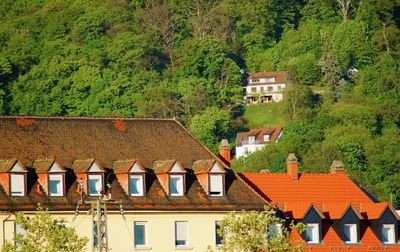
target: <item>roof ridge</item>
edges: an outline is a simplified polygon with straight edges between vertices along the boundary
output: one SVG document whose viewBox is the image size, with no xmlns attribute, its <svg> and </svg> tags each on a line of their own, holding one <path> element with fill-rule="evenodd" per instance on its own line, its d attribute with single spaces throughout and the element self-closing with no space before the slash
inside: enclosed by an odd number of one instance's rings
<svg viewBox="0 0 400 252">
<path fill-rule="evenodd" d="M 159 121 L 177 121 L 173 118 L 165 118 L 145 117 L 126 117 L 120 116 L 122 117 L 96 116 L 35 116 L 15 115 L 11 115 L 7 116 L 0 116 L 0 119 L 53 119 L 58 119 L 63 120 L 68 119 L 66 120 L 72 119 L 93 120 L 117 120 L 115 119 L 127 120 L 131 121 L 138 120 Z"/>
</svg>

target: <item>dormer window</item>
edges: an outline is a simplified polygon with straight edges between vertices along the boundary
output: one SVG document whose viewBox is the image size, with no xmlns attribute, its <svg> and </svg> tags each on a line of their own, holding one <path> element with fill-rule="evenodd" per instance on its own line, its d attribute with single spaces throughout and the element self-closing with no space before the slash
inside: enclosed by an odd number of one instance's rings
<svg viewBox="0 0 400 252">
<path fill-rule="evenodd" d="M 104 177 L 103 179 L 104 169 L 95 161 L 94 160 L 87 172 L 88 179 L 87 183 L 89 196 L 100 196 L 103 192 L 104 194 Z"/>
<path fill-rule="evenodd" d="M 11 184 L 10 188 L 10 192 L 11 196 L 24 196 L 25 194 L 25 175 L 23 174 L 10 174 L 10 184 Z"/>
<path fill-rule="evenodd" d="M 169 176 L 169 187 L 170 195 L 173 196 L 183 196 L 184 194 L 183 186 L 184 182 L 184 179 L 183 174 L 174 174 Z"/>
<path fill-rule="evenodd" d="M 11 168 L 8 172 L 9 172 L 10 184 L 10 195 L 13 196 L 25 196 L 26 194 L 26 176 L 27 171 L 25 167 L 18 161 L 15 161 Z"/>
<path fill-rule="evenodd" d="M 319 230 L 319 223 L 307 223 L 307 228 L 305 232 L 304 233 L 304 238 L 307 243 L 314 244 L 320 243 Z"/>
<path fill-rule="evenodd" d="M 144 194 L 144 188 L 143 175 L 141 174 L 134 174 L 129 176 L 129 191 L 131 196 L 143 196 Z"/>
<path fill-rule="evenodd" d="M 63 175 L 61 174 L 49 174 L 49 178 L 48 176 L 49 182 L 49 195 L 52 196 L 63 196 Z"/>
<path fill-rule="evenodd" d="M 275 237 L 283 235 L 282 234 L 282 224 L 280 223 L 273 223 L 275 224 L 270 224 L 268 228 L 268 236 L 270 240 L 274 239 Z"/>
<path fill-rule="evenodd" d="M 88 177 L 88 194 L 91 196 L 100 196 L 102 191 L 102 175 L 98 174 L 89 174 Z"/>
<path fill-rule="evenodd" d="M 382 229 L 382 243 L 387 244 L 392 244 L 396 243 L 395 234 L 395 228 L 394 224 L 383 224 Z"/>
<path fill-rule="evenodd" d="M 269 134 L 265 134 L 264 137 L 264 141 L 270 141 L 270 135 Z"/>
<path fill-rule="evenodd" d="M 64 175 L 66 171 L 65 170 L 56 160 L 51 166 L 49 170 L 48 171 L 48 192 L 50 196 L 64 196 L 64 187 L 65 175 Z"/>
<path fill-rule="evenodd" d="M 209 175 L 210 187 L 210 195 L 213 196 L 222 196 L 224 191 L 223 188 L 223 178 L 224 178 L 223 174 L 211 174 Z"/>
<path fill-rule="evenodd" d="M 344 242 L 347 243 L 357 243 L 358 241 L 357 224 L 353 223 L 351 224 L 344 224 L 343 229 Z"/>
<path fill-rule="evenodd" d="M 159 160 L 154 162 L 153 168 L 156 175 L 167 195 L 172 196 L 183 196 L 186 191 L 185 173 L 187 172 L 180 162 L 176 160 Z"/>
</svg>

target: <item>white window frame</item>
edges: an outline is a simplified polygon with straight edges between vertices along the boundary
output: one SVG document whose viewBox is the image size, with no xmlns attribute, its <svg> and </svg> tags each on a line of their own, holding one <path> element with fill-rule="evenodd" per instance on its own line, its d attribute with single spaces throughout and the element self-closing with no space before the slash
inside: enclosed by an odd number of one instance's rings
<svg viewBox="0 0 400 252">
<path fill-rule="evenodd" d="M 144 181 L 143 177 L 145 177 L 141 174 L 130 174 L 129 177 L 129 192 L 131 196 L 144 196 Z M 131 180 L 133 180 L 134 179 L 140 179 L 138 180 L 137 181 L 138 185 L 135 185 L 138 192 L 139 193 L 132 193 L 131 186 Z"/>
<path fill-rule="evenodd" d="M 170 174 L 169 177 L 169 188 L 170 196 L 183 196 L 184 194 L 184 175 L 182 174 Z M 176 178 L 179 178 L 178 182 L 176 183 L 176 187 L 178 192 L 176 193 L 171 192 L 171 185 L 173 180 L 174 182 Z"/>
<path fill-rule="evenodd" d="M 14 173 L 10 173 L 10 195 L 13 196 L 25 196 L 26 189 L 26 185 L 25 174 Z M 22 192 L 21 190 L 15 190 L 18 188 L 22 188 Z M 16 184 L 19 183 L 19 185 Z M 22 182 L 21 180 L 22 178 Z"/>
<path fill-rule="evenodd" d="M 393 224 L 383 224 L 382 227 L 382 242 L 385 244 L 395 244 L 396 242 L 395 225 Z M 387 229 L 388 231 L 387 241 L 384 240 L 384 230 Z"/>
<path fill-rule="evenodd" d="M 188 229 L 189 231 L 188 225 L 188 221 L 175 221 L 175 247 L 179 248 L 182 247 L 188 247 L 189 245 L 189 240 Z M 181 236 L 178 234 L 181 233 L 184 235 L 186 239 L 184 239 L 185 243 L 186 244 L 177 244 L 178 238 L 181 238 L 177 236 Z M 178 227 L 182 226 L 181 227 L 183 226 L 185 230 L 183 230 L 180 232 L 180 230 L 178 230 Z"/>
<path fill-rule="evenodd" d="M 224 194 L 224 178 L 223 174 L 209 174 L 209 188 L 210 196 L 223 196 Z M 217 181 L 218 178 L 219 181 Z M 218 183 L 219 182 L 219 184 L 215 184 Z"/>
<path fill-rule="evenodd" d="M 357 224 L 353 223 L 347 223 L 349 224 L 344 224 L 343 229 L 344 242 L 347 244 L 351 244 L 358 243 L 358 235 Z M 349 232 L 349 240 L 346 240 L 346 234 L 345 236 L 346 230 L 350 231 Z"/>
<path fill-rule="evenodd" d="M 148 235 L 148 225 L 146 221 L 134 221 L 134 247 L 137 248 L 141 248 L 148 247 L 149 242 Z M 139 225 L 144 227 L 144 236 L 143 241 L 144 239 L 144 244 L 136 244 L 135 235 L 135 227 L 136 225 L 140 226 Z"/>
<path fill-rule="evenodd" d="M 264 134 L 263 138 L 265 142 L 266 141 L 270 141 L 270 135 L 268 134 Z"/>
<path fill-rule="evenodd" d="M 103 178 L 102 174 L 88 174 L 88 184 L 87 182 L 88 188 L 88 195 L 91 196 L 99 196 L 101 195 L 101 191 L 103 191 Z M 90 185 L 89 181 L 95 179 L 96 179 L 96 178 L 100 180 L 100 188 L 98 193 L 90 193 Z"/>
<path fill-rule="evenodd" d="M 63 174 L 49 174 L 48 177 L 48 187 L 49 195 L 52 196 L 63 196 L 64 194 L 64 178 Z M 50 182 L 53 181 L 60 181 L 60 191 L 56 193 L 52 193 L 50 189 Z"/>
<path fill-rule="evenodd" d="M 305 232 L 305 239 L 308 244 L 319 244 L 320 242 L 320 227 L 319 223 L 306 223 L 307 225 L 308 226 L 306 231 Z M 313 238 L 310 240 L 308 240 L 308 236 L 309 237 Z M 309 236 L 310 235 L 312 236 Z"/>
</svg>

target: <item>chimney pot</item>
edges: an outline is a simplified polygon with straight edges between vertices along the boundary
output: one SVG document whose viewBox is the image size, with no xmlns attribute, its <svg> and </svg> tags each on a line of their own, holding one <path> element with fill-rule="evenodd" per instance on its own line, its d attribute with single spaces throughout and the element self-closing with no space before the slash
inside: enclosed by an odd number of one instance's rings
<svg viewBox="0 0 400 252">
<path fill-rule="evenodd" d="M 343 164 L 342 161 L 338 160 L 334 160 L 331 165 L 330 168 L 330 173 L 333 174 L 346 174 L 346 172 Z"/>
<path fill-rule="evenodd" d="M 293 181 L 294 180 L 298 180 L 299 176 L 298 171 L 298 162 L 296 157 L 294 153 L 289 153 L 288 157 L 286 161 L 287 167 L 287 173 Z"/>
<path fill-rule="evenodd" d="M 221 158 L 225 163 L 229 165 L 231 161 L 231 156 L 230 147 L 229 143 L 227 139 L 222 139 L 220 144 L 219 147 L 219 154 Z"/>
</svg>

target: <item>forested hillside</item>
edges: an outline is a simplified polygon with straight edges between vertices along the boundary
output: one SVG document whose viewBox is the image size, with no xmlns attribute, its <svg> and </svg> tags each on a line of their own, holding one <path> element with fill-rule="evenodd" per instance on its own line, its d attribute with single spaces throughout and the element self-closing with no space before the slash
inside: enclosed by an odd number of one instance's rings
<svg viewBox="0 0 400 252">
<path fill-rule="evenodd" d="M 381 199 L 399 203 L 400 195 L 400 14 L 400 0 L 188 0 L 95 0 L 1 0 L 0 5 L 0 113 L 7 115 L 133 116 L 156 117 L 178 117 L 206 144 L 215 151 L 221 138 L 233 140 L 237 131 L 245 127 L 241 69 L 247 71 L 289 70 L 292 85 L 286 89 L 281 113 L 289 120 L 279 144 L 269 146 L 245 159 L 234 161 L 233 168 L 239 170 L 283 170 L 288 152 L 295 152 L 307 172 L 326 172 L 333 159 L 342 159 L 349 174 Z M 347 70 L 353 66 L 359 71 L 350 76 Z"/>
</svg>

